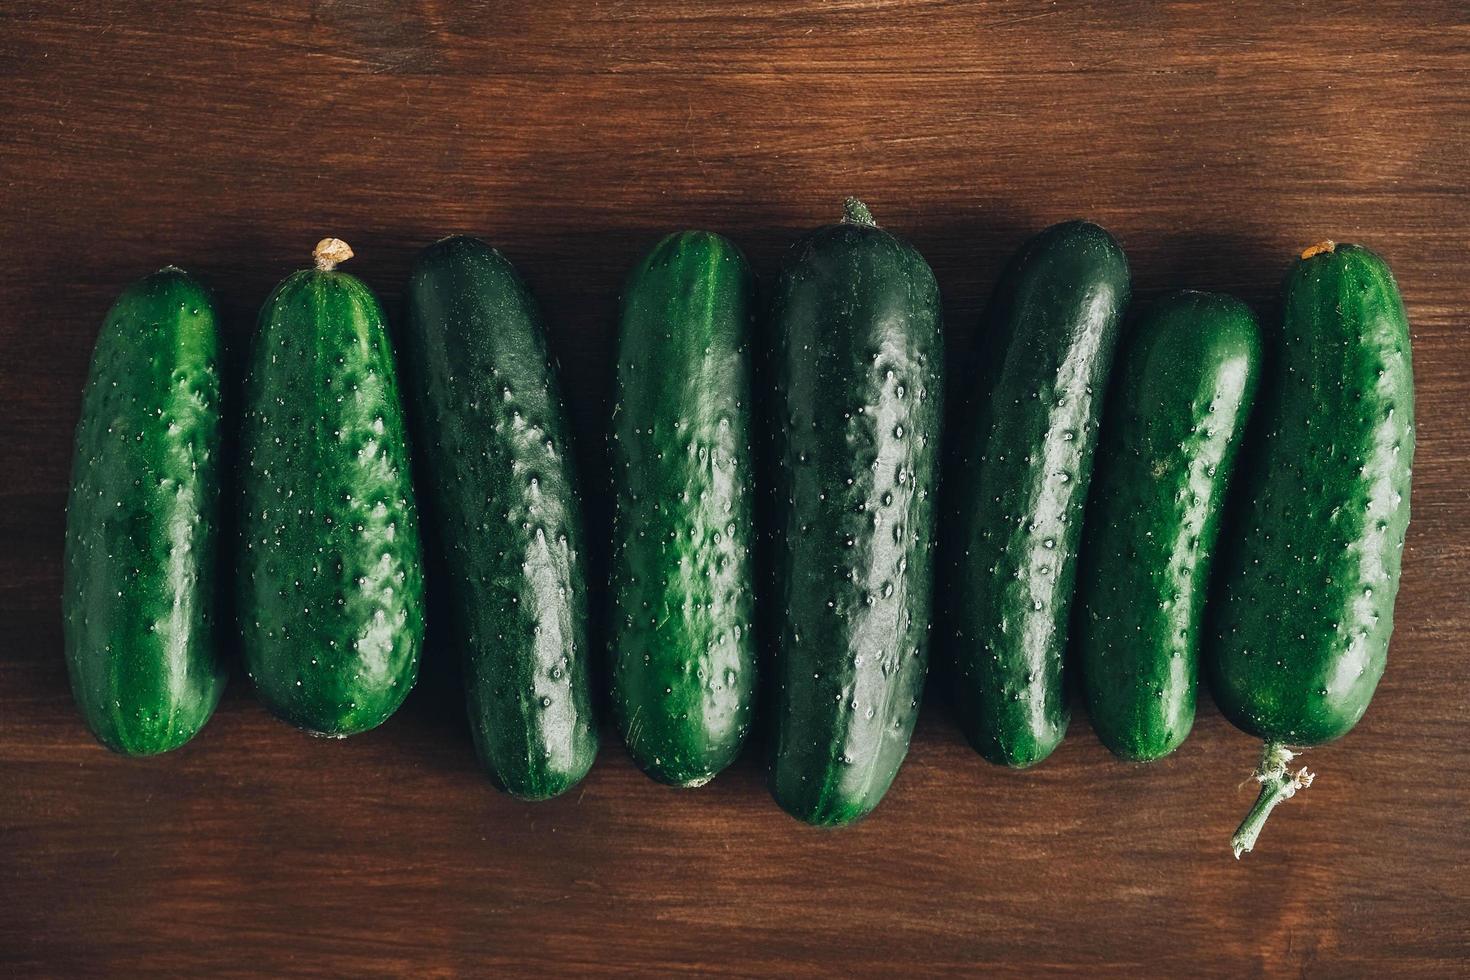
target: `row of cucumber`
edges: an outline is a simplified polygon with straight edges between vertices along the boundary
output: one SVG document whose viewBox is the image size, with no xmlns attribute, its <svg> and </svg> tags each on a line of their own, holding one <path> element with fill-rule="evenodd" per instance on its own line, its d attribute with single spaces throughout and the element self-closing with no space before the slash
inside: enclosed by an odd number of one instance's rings
<svg viewBox="0 0 1470 980">
<path fill-rule="evenodd" d="M 352 252 L 333 238 L 266 300 L 248 369 L 240 431 L 233 615 L 255 690 L 273 712 L 309 731 L 340 737 L 377 726 L 400 705 L 416 679 L 423 638 L 425 555 L 447 614 L 444 635 L 463 657 L 465 693 L 477 752 L 497 784 L 523 799 L 554 797 L 583 778 L 596 753 L 588 599 L 609 602 L 612 703 L 628 751 L 658 781 L 700 786 L 733 761 L 752 726 L 758 672 L 771 723 L 771 791 L 788 812 L 815 825 L 849 824 L 877 806 L 907 753 L 931 648 L 968 739 L 986 759 L 1020 769 L 1047 758 L 1068 728 L 1066 665 L 1077 669 L 1097 734 L 1119 757 L 1144 762 L 1170 753 L 1190 732 L 1201 665 L 1225 716 L 1266 743 L 1260 800 L 1234 842 L 1247 850 L 1270 808 L 1310 780 L 1286 749 L 1338 738 L 1361 718 L 1384 667 L 1405 530 L 1414 435 L 1409 333 L 1390 270 L 1365 248 L 1327 243 L 1304 252 L 1286 282 L 1283 328 L 1265 341 L 1250 310 L 1229 296 L 1182 291 L 1162 298 L 1122 330 L 1131 290 L 1128 263 L 1113 237 L 1085 221 L 1054 226 L 1028 242 L 1001 275 L 972 362 L 946 379 L 939 290 L 926 261 L 850 199 L 843 220 L 797 241 L 763 299 L 739 249 L 710 232 L 670 234 L 632 272 L 623 295 L 610 441 L 614 494 L 612 575 L 605 599 L 585 581 L 580 504 L 556 376 L 534 299 L 507 259 L 475 238 L 445 238 L 414 260 L 397 358 L 373 292 L 335 266 Z M 188 741 L 211 715 L 224 683 L 215 582 L 222 459 L 218 337 L 211 298 L 190 275 L 169 267 L 126 290 L 99 335 L 79 426 L 66 538 L 65 639 L 74 695 L 101 742 L 127 755 L 162 752 Z M 954 431 L 943 433 L 946 387 L 959 393 Z M 766 671 L 759 639 L 775 646 Z"/>
</svg>

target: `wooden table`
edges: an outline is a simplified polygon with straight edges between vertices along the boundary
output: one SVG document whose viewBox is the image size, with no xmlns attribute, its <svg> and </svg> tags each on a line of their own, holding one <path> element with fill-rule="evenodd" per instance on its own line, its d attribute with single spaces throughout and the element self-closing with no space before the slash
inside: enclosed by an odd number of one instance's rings
<svg viewBox="0 0 1470 980">
<path fill-rule="evenodd" d="M 494 3 L 218 0 L 194 5 L 8 1 L 0 11 L 0 674 L 0 974 L 529 974 L 697 972 L 776 975 L 941 973 L 1443 975 L 1470 971 L 1470 772 L 1461 740 L 1469 723 L 1470 342 L 1465 333 L 1470 225 L 1470 13 L 1460 2 L 956 2 Z M 700 792 L 668 791 L 636 772 L 610 729 L 594 773 L 564 800 L 528 806 L 499 795 L 477 769 L 441 648 L 431 648 L 421 688 L 381 730 L 340 743 L 315 741 L 266 716 L 237 674 L 216 716 L 194 743 L 165 758 L 134 762 L 109 755 L 88 737 L 71 702 L 61 653 L 59 561 L 72 432 L 91 346 L 106 309 L 124 284 L 170 261 L 188 266 L 217 289 L 236 354 L 266 293 L 327 233 L 348 239 L 360 255 L 351 266 L 395 307 L 412 252 L 450 231 L 482 234 L 516 260 L 546 306 L 589 486 L 593 539 L 607 537 L 603 443 L 616 290 L 637 256 L 666 230 L 705 226 L 733 236 L 765 273 L 800 230 L 832 220 L 849 192 L 929 257 L 944 291 L 952 348 L 965 348 L 1001 261 L 1031 231 L 1078 214 L 1104 222 L 1128 249 L 1142 297 L 1181 285 L 1235 291 L 1274 320 L 1276 287 L 1294 251 L 1325 236 L 1370 244 L 1393 262 L 1413 321 L 1421 423 L 1410 535 L 1391 662 L 1368 716 L 1344 742 L 1309 754 L 1319 782 L 1275 816 L 1256 854 L 1232 861 L 1226 839 L 1249 802 L 1257 746 L 1205 704 L 1192 738 L 1171 758 L 1144 769 L 1113 761 L 1078 712 L 1065 746 L 1034 772 L 1004 772 L 971 752 L 937 698 L 925 708 L 909 761 L 884 805 L 860 827 L 830 833 L 799 826 L 770 802 L 757 750 Z"/>
</svg>

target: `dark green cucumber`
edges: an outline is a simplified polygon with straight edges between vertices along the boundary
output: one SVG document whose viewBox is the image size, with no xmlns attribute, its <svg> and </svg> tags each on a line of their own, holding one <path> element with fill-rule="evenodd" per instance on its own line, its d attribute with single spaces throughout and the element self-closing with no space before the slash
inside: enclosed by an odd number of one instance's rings
<svg viewBox="0 0 1470 980">
<path fill-rule="evenodd" d="M 850 824 L 874 809 L 890 786 L 907 752 L 927 670 L 932 568 L 933 505 L 942 415 L 943 361 L 940 296 L 932 272 L 915 248 L 875 226 L 864 205 L 849 198 L 843 223 L 817 229 L 795 243 L 785 258 L 772 296 L 779 525 L 776 530 L 777 601 L 785 611 L 779 634 L 772 790 L 779 805 L 801 820 L 820 825 Z"/>
<path fill-rule="evenodd" d="M 107 747 L 125 755 L 150 755 L 177 748 L 191 739 L 212 715 L 227 679 L 217 648 L 214 590 L 219 487 L 220 389 L 216 317 L 208 292 L 182 270 L 169 267 L 130 286 L 111 309 L 96 343 L 78 427 L 66 523 L 63 608 L 66 656 L 73 693 L 89 730 Z"/>
<path fill-rule="evenodd" d="M 1239 517 L 1222 554 L 1212 615 L 1213 641 L 1208 661 L 1214 698 L 1230 722 L 1267 742 L 1261 798 L 1233 841 L 1237 855 L 1251 847 L 1271 807 L 1303 785 L 1303 772 L 1287 773 L 1283 745 L 1310 746 L 1338 738 L 1353 728 L 1366 709 L 1385 667 L 1407 523 L 1415 436 L 1410 333 L 1397 285 L 1386 263 L 1366 248 L 1326 243 L 1306 250 L 1285 284 L 1284 326 L 1272 368 L 1263 381 L 1258 442 L 1248 449 L 1236 486 Z"/>
<path fill-rule="evenodd" d="M 1063 680 L 1063 660 L 1084 506 L 1090 479 L 1100 413 L 1120 320 L 1130 294 L 1129 264 L 1115 240 L 1098 225 L 1071 221 L 1048 229 L 1025 244 L 1002 276 L 986 318 L 981 373 L 994 381 L 981 390 L 959 450 L 948 498 L 954 529 L 948 594 L 953 635 L 954 690 L 962 726 L 974 747 L 991 762 L 1022 768 L 1043 761 L 1064 738 L 1069 715 Z"/>
<path fill-rule="evenodd" d="M 591 767 L 599 744 L 591 706 L 587 601 L 581 546 L 581 506 L 555 370 L 548 352 L 536 302 L 508 260 L 476 238 L 450 237 L 427 247 L 415 258 L 407 290 L 406 377 L 419 438 L 417 446 L 435 538 L 446 555 L 450 637 L 463 653 L 466 698 L 477 754 L 499 785 L 517 797 L 536 800 L 558 795 L 577 783 Z"/>
<path fill-rule="evenodd" d="M 241 440 L 241 499 L 238 615 L 246 664 L 259 696 L 271 711 L 306 731 L 343 737 L 378 726 L 398 708 L 416 680 L 423 637 L 421 554 L 407 443 L 392 351 L 379 302 L 363 283 L 333 267 L 352 253 L 342 242 L 328 238 L 316 247 L 317 268 L 294 273 L 279 285 L 264 305 L 246 382 Z"/>
<path fill-rule="evenodd" d="M 754 280 L 737 246 L 716 234 L 694 231 L 663 238 L 631 274 L 623 296 L 610 453 L 615 482 L 612 578 L 613 702 L 621 732 L 636 763 L 656 780 L 678 786 L 701 786 L 735 758 L 750 727 L 755 684 L 752 451 L 750 338 Z"/>
<path fill-rule="evenodd" d="M 1102 742 L 1117 755 L 1130 761 L 1149 761 L 1171 753 L 1187 736 L 1194 721 L 1202 624 L 1211 562 L 1229 482 L 1257 386 L 1261 354 L 1260 330 L 1249 308 L 1230 296 L 1183 290 L 1160 299 L 1122 341 L 1105 412 L 1085 522 L 1075 622 L 1077 654 L 1092 724 Z"/>
</svg>

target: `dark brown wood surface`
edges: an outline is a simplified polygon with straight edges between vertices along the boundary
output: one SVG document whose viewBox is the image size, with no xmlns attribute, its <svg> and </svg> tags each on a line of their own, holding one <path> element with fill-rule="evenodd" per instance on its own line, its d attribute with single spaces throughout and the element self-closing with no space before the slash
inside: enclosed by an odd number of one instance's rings
<svg viewBox="0 0 1470 980">
<path fill-rule="evenodd" d="M 1470 285 L 1470 10 L 1457 0 L 1400 2 L 731 2 L 472 3 L 372 0 L 69 3 L 7 0 L 0 20 L 0 973 L 80 974 L 888 974 L 1461 975 L 1470 970 L 1470 664 L 1470 492 Z M 798 231 L 831 220 L 849 192 L 929 257 L 944 291 L 952 347 L 964 348 L 1001 261 L 1031 231 L 1075 215 L 1104 222 L 1127 248 L 1143 298 L 1175 285 L 1233 290 L 1274 318 L 1276 287 L 1294 251 L 1324 237 L 1368 243 L 1395 266 L 1413 323 L 1420 426 L 1411 529 L 1390 664 L 1369 714 L 1346 740 L 1309 753 L 1318 783 L 1276 814 L 1255 854 L 1232 861 L 1226 839 L 1249 802 L 1257 746 L 1204 702 L 1193 737 L 1169 759 L 1144 769 L 1112 760 L 1078 713 L 1064 747 L 1030 773 L 992 768 L 966 747 L 938 699 L 926 706 L 909 761 L 884 805 L 860 827 L 829 833 L 798 826 L 770 802 L 756 750 L 704 790 L 675 793 L 639 775 L 610 730 L 593 774 L 564 800 L 528 806 L 499 795 L 478 770 L 438 646 L 410 703 L 380 730 L 343 742 L 313 741 L 265 715 L 237 673 L 215 718 L 192 745 L 159 760 L 124 761 L 92 742 L 71 703 L 61 652 L 59 563 L 72 431 L 96 328 L 124 284 L 170 261 L 200 273 L 218 292 L 237 353 L 268 290 L 329 233 L 357 248 L 352 270 L 396 303 L 412 251 L 447 232 L 479 233 L 510 254 L 542 298 L 564 373 L 597 538 L 607 534 L 603 449 L 616 290 L 638 255 L 668 229 L 706 226 L 736 238 L 763 272 Z"/>
</svg>

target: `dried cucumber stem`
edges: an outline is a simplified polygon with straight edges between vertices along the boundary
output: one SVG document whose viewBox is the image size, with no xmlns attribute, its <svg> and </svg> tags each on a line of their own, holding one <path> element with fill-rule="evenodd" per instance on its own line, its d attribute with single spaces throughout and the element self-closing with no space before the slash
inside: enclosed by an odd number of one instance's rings
<svg viewBox="0 0 1470 980">
<path fill-rule="evenodd" d="M 1326 240 L 1310 246 L 1301 252 L 1301 260 L 1307 260 L 1319 254 L 1335 252 L 1336 244 L 1333 240 Z"/>
<path fill-rule="evenodd" d="M 1280 743 L 1268 742 L 1265 746 L 1261 763 L 1253 777 L 1261 784 L 1261 791 L 1255 803 L 1232 837 L 1232 848 L 1236 859 L 1252 849 L 1269 815 L 1276 806 L 1311 785 L 1315 775 L 1304 767 L 1295 773 L 1288 771 L 1288 764 L 1296 755 Z"/>
<path fill-rule="evenodd" d="M 339 239 L 329 237 L 319 241 L 315 247 L 313 252 L 316 268 L 321 271 L 332 271 L 338 264 L 354 257 L 354 252 L 347 243 Z"/>
</svg>

